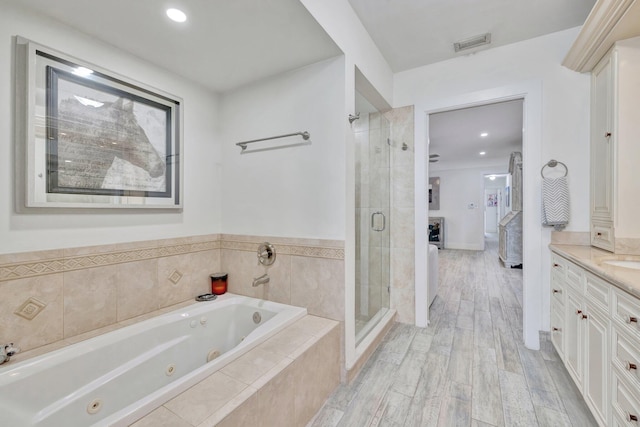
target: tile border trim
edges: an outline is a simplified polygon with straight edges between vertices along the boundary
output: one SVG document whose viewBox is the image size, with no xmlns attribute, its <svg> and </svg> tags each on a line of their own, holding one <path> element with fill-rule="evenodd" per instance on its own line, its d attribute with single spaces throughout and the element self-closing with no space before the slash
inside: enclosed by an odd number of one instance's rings
<svg viewBox="0 0 640 427">
<path fill-rule="evenodd" d="M 167 244 L 132 250 L 115 250 L 108 252 L 101 252 L 97 249 L 94 254 L 66 256 L 61 256 L 44 260 L 35 260 L 11 263 L 0 265 L 0 282 L 91 268 L 179 255 L 219 249 L 223 249 L 256 252 L 258 243 L 265 240 L 258 238 L 251 238 L 256 242 L 229 240 L 220 237 L 205 241 L 184 243 L 184 238 L 180 238 L 164 240 Z M 278 254 L 333 259 L 344 259 L 344 248 L 275 243 Z M 176 244 L 171 244 L 171 240 L 175 240 Z"/>
</svg>

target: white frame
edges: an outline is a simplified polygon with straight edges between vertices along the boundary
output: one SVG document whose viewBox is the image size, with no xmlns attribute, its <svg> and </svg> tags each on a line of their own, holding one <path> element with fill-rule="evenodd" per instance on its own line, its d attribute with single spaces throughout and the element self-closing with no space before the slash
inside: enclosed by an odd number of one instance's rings
<svg viewBox="0 0 640 427">
<path fill-rule="evenodd" d="M 45 208 L 107 208 L 181 210 L 183 206 L 183 175 L 184 171 L 183 150 L 183 102 L 181 98 L 115 73 L 19 36 L 15 38 L 16 110 L 16 207 L 18 211 Z M 165 105 L 169 111 L 171 123 L 170 141 L 171 149 L 166 155 L 171 158 L 171 175 L 167 195 L 160 197 L 124 194 L 90 194 L 56 193 L 48 192 L 44 177 L 47 172 L 47 161 L 45 153 L 46 138 L 36 133 L 37 120 L 36 109 L 41 108 L 45 97 L 37 84 L 38 75 L 43 73 L 43 66 L 36 63 L 43 58 L 42 54 L 53 57 L 54 61 L 64 66 L 66 62 L 89 69 L 109 79 L 109 85 L 140 97 Z M 41 116 L 39 122 L 44 121 Z"/>
</svg>

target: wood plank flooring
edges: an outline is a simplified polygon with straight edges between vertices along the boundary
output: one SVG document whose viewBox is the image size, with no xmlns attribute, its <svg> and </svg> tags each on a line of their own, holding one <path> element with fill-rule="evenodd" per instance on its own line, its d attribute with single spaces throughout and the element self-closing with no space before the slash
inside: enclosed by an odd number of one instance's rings
<svg viewBox="0 0 640 427">
<path fill-rule="evenodd" d="M 431 325 L 424 329 L 398 323 L 393 327 L 352 384 L 339 386 L 307 427 L 366 427 L 381 426 L 404 427 L 434 426 L 509 427 L 514 426 L 585 427 L 597 425 L 547 337 L 542 333 L 541 351 L 528 350 L 522 343 L 522 270 L 503 268 L 498 260 L 496 239 L 487 239 L 486 251 L 439 250 L 439 292 L 431 308 Z"/>
</svg>

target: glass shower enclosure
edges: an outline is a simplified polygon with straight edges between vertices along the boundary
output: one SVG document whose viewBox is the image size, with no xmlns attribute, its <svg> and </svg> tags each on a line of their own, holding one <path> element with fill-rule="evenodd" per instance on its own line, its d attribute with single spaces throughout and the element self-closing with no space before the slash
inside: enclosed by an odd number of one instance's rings
<svg viewBox="0 0 640 427">
<path fill-rule="evenodd" d="M 354 121 L 352 128 L 354 132 L 356 173 L 355 204 L 356 239 L 355 296 L 355 323 L 356 345 L 358 345 L 389 309 L 390 275 L 390 186 L 391 182 L 390 165 L 390 124 L 383 114 L 370 104 L 363 95 L 356 91 L 356 109 L 360 117 Z"/>
</svg>

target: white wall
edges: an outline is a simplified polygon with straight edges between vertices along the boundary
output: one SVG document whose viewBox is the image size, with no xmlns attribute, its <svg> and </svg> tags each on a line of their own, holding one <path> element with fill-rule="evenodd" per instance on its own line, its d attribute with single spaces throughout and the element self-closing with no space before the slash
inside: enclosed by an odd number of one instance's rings
<svg viewBox="0 0 640 427">
<path fill-rule="evenodd" d="M 547 246 L 550 241 L 550 230 L 539 225 L 539 196 L 540 190 L 539 169 L 550 157 L 565 162 L 569 168 L 571 202 L 571 220 L 567 231 L 588 231 L 589 192 L 589 76 L 579 74 L 562 67 L 561 62 L 580 29 L 576 28 L 560 32 L 399 73 L 394 76 L 394 105 L 416 104 L 416 158 L 422 153 L 426 159 L 426 149 L 418 144 L 427 144 L 425 111 L 440 108 L 450 108 L 456 99 L 468 103 L 517 94 L 522 87 L 531 88 L 529 106 L 539 104 L 538 112 L 525 111 L 525 118 L 530 117 L 530 124 L 525 119 L 525 127 L 537 122 L 532 128 L 525 129 L 525 166 L 528 156 L 538 157 L 538 164 L 530 164 L 525 172 L 525 189 L 530 188 L 528 206 L 525 210 L 525 232 L 530 234 L 534 247 L 525 248 L 542 267 L 542 271 L 528 271 L 525 264 L 525 326 L 526 344 L 536 347 L 538 329 L 549 329 L 549 253 Z M 416 187 L 423 185 L 426 166 L 416 161 Z M 426 215 L 425 209 L 416 201 L 416 216 Z M 416 233 L 416 246 L 423 246 Z"/>
<path fill-rule="evenodd" d="M 217 144 L 217 118 L 218 102 L 215 95 L 203 88 L 108 45 L 75 31 L 52 20 L 21 11 L 3 3 L 0 18 L 0 124 L 0 228 L 0 253 L 5 253 L 182 236 L 215 233 L 220 232 L 220 185 L 217 170 L 220 156 Z M 68 210 L 40 211 L 24 214 L 16 213 L 14 202 L 14 154 L 13 39 L 13 35 L 20 35 L 35 41 L 183 98 L 184 106 L 184 211 L 168 213 L 151 213 L 126 211 L 72 212 Z"/>
<path fill-rule="evenodd" d="M 484 197 L 484 176 L 489 173 L 494 173 L 505 170 L 509 167 L 501 164 L 494 167 L 485 167 L 431 171 L 429 176 L 440 176 L 440 209 L 430 211 L 428 216 L 445 217 L 445 248 L 450 249 L 477 250 L 484 250 L 484 208 L 486 204 Z M 473 203 L 475 208 L 470 209 L 469 205 Z"/>
<path fill-rule="evenodd" d="M 265 80 L 224 95 L 220 118 L 224 126 L 222 142 L 222 155 L 225 160 L 222 166 L 222 227 L 225 233 L 343 240 L 345 236 L 345 184 L 344 113 L 344 57 L 340 56 Z M 310 144 L 250 152 L 257 149 L 278 147 L 304 142 L 299 136 L 248 145 L 246 153 L 241 154 L 236 142 L 290 133 L 307 130 L 311 135 Z"/>
<path fill-rule="evenodd" d="M 494 233 L 498 233 L 498 224 L 500 220 L 505 214 L 505 195 L 506 177 L 497 177 L 493 180 L 486 176 L 484 179 L 485 197 L 484 201 L 485 217 L 485 232 Z M 494 207 L 487 207 L 487 194 L 494 194 L 498 195 L 498 204 Z"/>
</svg>

